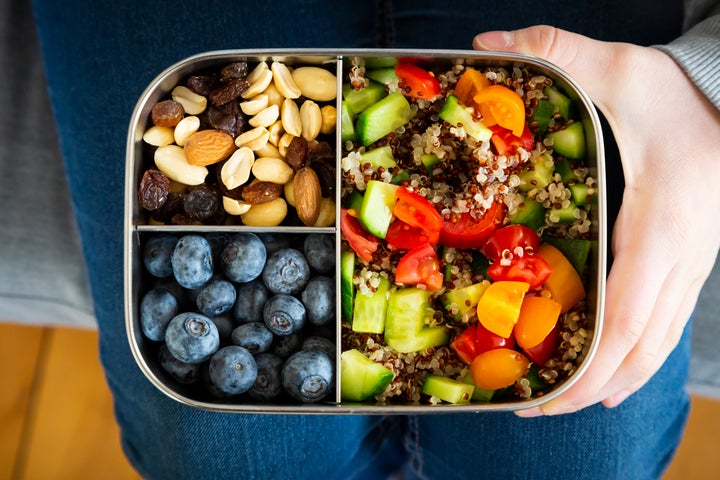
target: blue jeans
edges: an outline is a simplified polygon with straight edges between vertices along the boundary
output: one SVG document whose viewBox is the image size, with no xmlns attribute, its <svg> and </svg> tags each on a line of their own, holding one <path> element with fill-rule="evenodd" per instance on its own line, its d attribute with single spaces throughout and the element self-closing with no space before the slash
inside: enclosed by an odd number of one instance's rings
<svg viewBox="0 0 720 480">
<path fill-rule="evenodd" d="M 401 47 L 469 49 L 473 35 L 486 29 L 510 29 L 544 22 L 599 38 L 647 44 L 665 42 L 680 34 L 681 2 L 631 2 L 612 0 L 593 2 L 549 0 L 539 8 L 537 2 L 432 2 L 424 0 L 384 2 L 284 1 L 202 2 L 94 2 L 34 0 L 36 19 L 46 62 L 50 93 L 90 277 L 100 333 L 101 358 L 114 399 L 125 452 L 138 471 L 147 478 L 191 479 L 252 478 L 357 478 L 380 479 L 403 470 L 406 478 L 641 479 L 658 478 L 669 462 L 681 436 L 688 411 L 688 398 L 684 391 L 689 353 L 688 331 L 658 374 L 642 389 L 617 408 L 592 407 L 575 414 L 549 418 L 520 419 L 509 413 L 411 416 L 292 416 L 219 414 L 194 410 L 167 398 L 146 380 L 133 360 L 125 334 L 123 307 L 123 224 L 124 152 L 128 121 L 137 98 L 153 78 L 167 66 L 191 54 L 214 49 L 288 47 Z M 618 210 L 622 179 L 616 148 L 608 145 L 611 189 L 616 191 L 609 210 Z M 635 25 L 644 23 L 646 11 L 653 11 L 653 24 L 639 32 Z"/>
</svg>

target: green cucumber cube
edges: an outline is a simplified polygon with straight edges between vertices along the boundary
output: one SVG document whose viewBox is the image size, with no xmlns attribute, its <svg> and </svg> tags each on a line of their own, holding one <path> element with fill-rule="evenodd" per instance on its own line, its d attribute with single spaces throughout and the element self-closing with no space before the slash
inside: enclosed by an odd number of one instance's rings
<svg viewBox="0 0 720 480">
<path fill-rule="evenodd" d="M 425 379 L 422 389 L 422 393 L 436 397 L 443 401 L 455 404 L 469 403 L 475 388 L 474 385 L 469 384 L 446 377 L 430 374 Z"/>
<path fill-rule="evenodd" d="M 363 111 L 358 116 L 356 126 L 356 132 L 360 141 L 364 146 L 368 146 L 409 122 L 413 114 L 409 103 L 402 93 L 398 92 L 393 92 L 370 106 Z"/>
<path fill-rule="evenodd" d="M 386 169 L 394 168 L 397 164 L 393 155 L 392 148 L 388 145 L 386 145 L 381 147 L 366 151 L 361 154 L 361 163 L 368 163 L 375 169 L 382 167 Z"/>
<path fill-rule="evenodd" d="M 341 400 L 361 402 L 371 397 L 381 394 L 391 382 L 394 376 L 393 372 L 382 365 L 373 361 L 355 349 L 344 351 L 341 355 Z"/>
<path fill-rule="evenodd" d="M 377 290 L 369 294 L 359 291 L 355 293 L 352 324 L 353 331 L 363 333 L 383 333 L 385 326 L 385 321 L 388 304 L 388 293 L 391 286 L 390 281 L 386 278 L 381 276 Z"/>
<path fill-rule="evenodd" d="M 376 180 L 370 180 L 367 184 L 359 214 L 361 223 L 366 227 L 369 232 L 378 237 L 384 239 L 393 215 L 393 210 L 396 200 L 395 194 L 398 186 L 396 185 Z"/>
<path fill-rule="evenodd" d="M 385 95 L 386 91 L 384 85 L 371 81 L 364 87 L 359 90 L 355 90 L 350 84 L 343 85 L 342 93 L 343 95 L 343 103 L 347 104 L 350 112 L 354 115 L 358 115 L 366 109 L 380 100 Z"/>
<path fill-rule="evenodd" d="M 585 141 L 585 135 L 583 126 L 581 122 L 575 122 L 568 125 L 566 128 L 549 133 L 546 137 L 552 140 L 553 144 L 553 150 L 558 154 L 571 159 L 584 159 L 586 150 Z"/>
<path fill-rule="evenodd" d="M 344 319 L 348 321 L 352 321 L 353 312 L 355 289 L 353 281 L 355 261 L 355 255 L 353 251 L 348 250 L 341 253 L 341 312 Z"/>
<path fill-rule="evenodd" d="M 492 136 L 492 131 L 482 123 L 474 119 L 468 107 L 463 106 L 455 95 L 448 95 L 444 105 L 438 113 L 439 117 L 450 124 L 456 127 L 463 127 L 468 136 L 472 137 L 478 142 L 488 141 Z"/>
</svg>

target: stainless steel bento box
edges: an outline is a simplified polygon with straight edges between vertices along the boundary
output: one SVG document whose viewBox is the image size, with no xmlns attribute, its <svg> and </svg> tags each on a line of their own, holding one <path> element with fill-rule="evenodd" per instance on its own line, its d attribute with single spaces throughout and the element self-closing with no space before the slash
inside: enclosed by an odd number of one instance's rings
<svg viewBox="0 0 720 480">
<path fill-rule="evenodd" d="M 564 72 L 548 62 L 528 56 L 502 53 L 465 51 L 311 50 L 229 50 L 204 53 L 181 61 L 163 71 L 147 88 L 138 101 L 130 122 L 127 141 L 125 192 L 125 230 L 124 234 L 125 272 L 124 286 L 125 318 L 129 343 L 138 365 L 149 381 L 168 396 L 186 405 L 206 410 L 242 413 L 348 414 L 401 414 L 502 411 L 535 407 L 561 394 L 583 374 L 591 360 L 598 345 L 603 316 L 607 238 L 605 214 L 605 185 L 603 139 L 599 120 L 593 104 L 577 83 Z M 340 219 L 341 109 L 341 86 L 347 79 L 352 58 L 407 57 L 424 64 L 450 66 L 456 63 L 482 67 L 528 68 L 535 74 L 547 76 L 573 100 L 579 120 L 585 128 L 587 151 L 585 162 L 591 174 L 597 181 L 597 192 L 591 206 L 591 238 L 593 247 L 588 262 L 587 309 L 589 341 L 581 353 L 582 360 L 572 374 L 539 397 L 525 399 L 517 398 L 495 403 L 432 404 L 411 402 L 359 403 L 341 401 L 340 356 L 341 352 L 340 249 L 342 236 L 338 222 L 330 226 L 305 226 L 299 222 L 268 227 L 258 227 L 243 225 L 161 225 L 151 221 L 147 212 L 140 207 L 138 199 L 138 185 L 145 169 L 153 164 L 152 150 L 142 139 L 150 124 L 150 113 L 155 102 L 168 98 L 170 91 L 184 78 L 243 58 L 251 65 L 279 60 L 288 66 L 315 65 L 334 73 L 337 79 L 337 97 L 334 101 L 337 113 L 337 125 L 332 143 L 335 148 L 337 175 L 335 189 L 335 218 Z M 334 238 L 336 254 L 334 278 L 337 297 L 333 334 L 336 346 L 334 391 L 319 403 L 279 402 L 263 402 L 245 398 L 231 401 L 198 393 L 198 388 L 181 384 L 160 367 L 158 356 L 159 343 L 145 337 L 139 323 L 140 298 L 150 288 L 151 280 L 142 267 L 142 248 L 149 236 L 164 233 L 178 234 L 208 233 L 231 234 L 245 232 L 303 236 L 312 233 L 326 233 Z"/>
</svg>

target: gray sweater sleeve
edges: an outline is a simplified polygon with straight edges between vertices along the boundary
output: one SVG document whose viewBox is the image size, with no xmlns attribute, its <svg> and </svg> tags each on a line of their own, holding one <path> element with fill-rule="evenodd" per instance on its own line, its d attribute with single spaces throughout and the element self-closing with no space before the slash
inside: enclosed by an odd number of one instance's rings
<svg viewBox="0 0 720 480">
<path fill-rule="evenodd" d="M 715 106 L 720 108 L 720 1 L 700 0 L 688 0 L 686 4 L 686 19 L 685 23 L 686 31 L 682 36 L 668 44 L 656 47 L 672 56 L 690 78 Z"/>
</svg>

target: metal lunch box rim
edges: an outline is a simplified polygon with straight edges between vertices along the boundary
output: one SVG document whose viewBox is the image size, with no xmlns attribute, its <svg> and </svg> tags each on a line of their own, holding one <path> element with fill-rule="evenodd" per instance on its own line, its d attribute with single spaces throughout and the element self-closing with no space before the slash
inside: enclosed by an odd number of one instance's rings
<svg viewBox="0 0 720 480">
<path fill-rule="evenodd" d="M 164 69 L 145 89 L 137 101 L 130 120 L 126 146 L 124 244 L 124 300 L 126 331 L 133 356 L 141 371 L 162 393 L 179 402 L 202 410 L 239 413 L 290 414 L 419 414 L 500 411 L 513 411 L 537 407 L 559 396 L 571 387 L 588 368 L 597 350 L 603 327 L 606 272 L 606 198 L 603 136 L 598 114 L 593 103 L 582 87 L 563 69 L 543 59 L 525 54 L 511 54 L 503 52 L 464 50 L 374 49 L 293 49 L 280 48 L 276 49 L 231 49 L 203 52 L 185 58 Z M 158 379 L 147 363 L 136 339 L 137 332 L 133 316 L 133 259 L 130 254 L 132 242 L 137 240 L 139 231 L 134 222 L 135 156 L 137 129 L 142 111 L 151 96 L 167 78 L 200 61 L 208 62 L 236 57 L 251 57 L 256 60 L 283 57 L 327 57 L 329 63 L 336 62 L 341 65 L 344 60 L 356 56 L 405 56 L 444 59 L 456 59 L 516 63 L 536 67 L 567 84 L 580 102 L 593 128 L 596 177 L 601 180 L 597 198 L 596 224 L 598 230 L 595 287 L 596 299 L 594 325 L 592 340 L 583 360 L 574 373 L 557 388 L 542 396 L 527 400 L 496 404 L 440 405 L 410 404 L 387 405 L 355 404 L 346 402 L 288 405 L 229 404 L 199 401 L 180 394 Z M 340 399 L 339 384 L 337 380 L 336 399 Z M 213 231 L 213 227 L 206 227 L 202 230 Z M 174 229 L 162 226 L 161 231 Z M 313 230 L 300 227 L 298 231 Z M 144 228 L 150 232 L 154 228 Z M 338 362 L 336 373 L 340 370 Z"/>
</svg>

